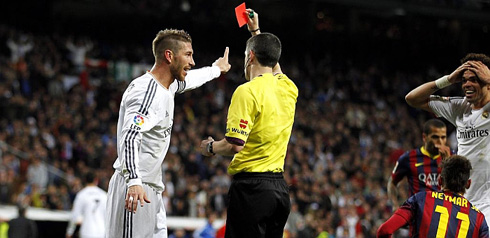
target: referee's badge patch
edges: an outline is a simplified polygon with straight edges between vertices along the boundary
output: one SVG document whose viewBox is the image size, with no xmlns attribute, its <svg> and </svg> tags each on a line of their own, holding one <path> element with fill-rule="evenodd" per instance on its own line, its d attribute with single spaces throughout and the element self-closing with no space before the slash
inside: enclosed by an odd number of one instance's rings
<svg viewBox="0 0 490 238">
<path fill-rule="evenodd" d="M 135 116 L 133 121 L 135 125 L 140 126 L 142 126 L 144 123 L 144 119 L 141 115 L 137 115 Z"/>
</svg>

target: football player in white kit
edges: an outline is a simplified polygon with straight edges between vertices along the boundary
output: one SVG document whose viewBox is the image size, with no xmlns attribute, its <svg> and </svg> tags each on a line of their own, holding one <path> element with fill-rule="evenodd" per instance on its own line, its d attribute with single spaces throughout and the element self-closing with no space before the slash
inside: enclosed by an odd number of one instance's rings
<svg viewBox="0 0 490 238">
<path fill-rule="evenodd" d="M 461 61 L 462 65 L 449 75 L 444 76 L 434 81 L 425 83 L 414 89 L 406 95 L 406 100 L 412 107 L 423 109 L 434 114 L 439 117 L 443 117 L 456 127 L 458 146 L 457 154 L 467 157 L 471 162 L 473 169 L 470 176 L 471 182 L 471 187 L 466 191 L 465 196 L 473 205 L 484 213 L 485 217 L 490 217 L 490 105 L 490 58 L 483 54 L 476 54 L 472 53 L 465 56 Z M 464 93 L 464 97 L 447 97 L 432 95 L 438 90 L 462 81 L 462 88 Z"/>
<path fill-rule="evenodd" d="M 231 66 L 228 62 L 228 46 L 225 50 L 224 56 L 216 60 L 211 67 L 206 67 L 195 70 L 190 70 L 194 65 L 192 43 L 191 37 L 183 30 L 167 29 L 159 32 L 153 42 L 153 52 L 155 59 L 155 63 L 150 71 L 132 81 L 124 92 L 120 106 L 119 118 L 117 128 L 117 141 L 118 157 L 113 166 L 116 171 L 109 182 L 106 218 L 107 229 L 106 234 L 107 238 L 167 237 L 166 215 L 161 194 L 164 189 L 164 185 L 162 181 L 162 164 L 168 150 L 174 115 L 174 97 L 176 93 L 181 93 L 196 88 L 228 71 Z"/>
<path fill-rule="evenodd" d="M 86 184 L 84 188 L 77 193 L 73 205 L 71 217 L 67 228 L 66 235 L 67 238 L 71 238 L 73 236 L 77 223 L 81 216 L 82 220 L 79 232 L 79 238 L 103 238 L 105 233 L 105 218 L 107 197 L 107 193 L 97 186 L 98 180 L 93 172 L 88 172 L 85 176 L 85 180 Z"/>
</svg>

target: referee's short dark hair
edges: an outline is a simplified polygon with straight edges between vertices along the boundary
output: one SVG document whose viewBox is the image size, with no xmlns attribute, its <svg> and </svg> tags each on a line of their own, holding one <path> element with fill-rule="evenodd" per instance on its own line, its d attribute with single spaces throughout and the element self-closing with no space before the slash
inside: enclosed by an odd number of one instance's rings
<svg viewBox="0 0 490 238">
<path fill-rule="evenodd" d="M 258 61 L 262 66 L 273 67 L 277 64 L 279 60 L 281 55 L 282 47 L 281 42 L 278 37 L 271 33 L 262 33 L 251 37 L 247 40 L 246 51 L 252 50 L 254 53 Z"/>
</svg>

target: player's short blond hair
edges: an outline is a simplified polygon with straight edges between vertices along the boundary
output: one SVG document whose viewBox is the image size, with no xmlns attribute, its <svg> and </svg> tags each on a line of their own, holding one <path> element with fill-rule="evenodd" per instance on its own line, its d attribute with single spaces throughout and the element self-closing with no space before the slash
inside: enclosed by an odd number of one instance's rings
<svg viewBox="0 0 490 238">
<path fill-rule="evenodd" d="M 152 49 L 154 57 L 157 62 L 161 62 L 163 59 L 163 52 L 168 49 L 175 53 L 177 53 L 181 48 L 181 42 L 185 42 L 192 43 L 192 38 L 188 33 L 183 30 L 170 29 L 166 29 L 158 32 L 152 44 Z"/>
</svg>

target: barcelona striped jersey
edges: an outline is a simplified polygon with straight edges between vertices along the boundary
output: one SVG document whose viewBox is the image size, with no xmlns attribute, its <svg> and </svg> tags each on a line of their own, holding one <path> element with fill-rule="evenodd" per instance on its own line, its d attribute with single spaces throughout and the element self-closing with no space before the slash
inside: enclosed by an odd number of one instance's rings
<svg viewBox="0 0 490 238">
<path fill-rule="evenodd" d="M 411 237 L 450 238 L 465 238 L 467 237 L 488 238 L 488 227 L 484 215 L 464 197 L 456 193 L 439 191 L 424 191 L 410 197 L 400 208 L 396 213 L 406 219 L 409 223 L 410 227 Z"/>
<path fill-rule="evenodd" d="M 441 162 L 441 156 L 439 155 L 431 156 L 429 152 L 423 147 L 411 150 L 404 153 L 398 160 L 392 173 L 392 180 L 396 185 L 406 176 L 409 186 L 409 197 L 420 191 L 437 191 L 441 189 L 439 181 L 441 170 L 439 166 Z"/>
</svg>

